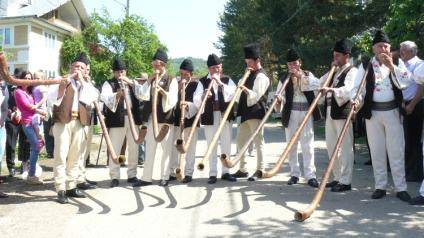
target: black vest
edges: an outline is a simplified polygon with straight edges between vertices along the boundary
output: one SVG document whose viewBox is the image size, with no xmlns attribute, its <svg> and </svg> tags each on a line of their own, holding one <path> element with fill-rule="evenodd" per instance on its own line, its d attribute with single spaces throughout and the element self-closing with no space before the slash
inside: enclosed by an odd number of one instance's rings
<svg viewBox="0 0 424 238">
<path fill-rule="evenodd" d="M 369 62 L 367 67 L 369 67 L 368 75 L 367 75 L 366 79 L 366 83 L 365 87 L 366 93 L 364 100 L 364 104 L 358 114 L 366 119 L 370 119 L 372 116 L 372 108 L 374 103 L 373 100 L 373 95 L 375 87 L 375 77 L 373 69 L 371 62 Z M 389 76 L 392 88 L 394 93 L 395 101 L 399 109 L 399 112 L 403 112 L 402 107 L 401 109 L 403 97 L 402 95 L 402 91 L 395 86 L 393 82 L 393 80 L 391 74 Z"/>
<path fill-rule="evenodd" d="M 270 87 L 268 87 L 263 96 L 259 99 L 257 103 L 249 107 L 247 105 L 247 94 L 243 92 L 241 93 L 238 105 L 237 116 L 241 116 L 241 123 L 247 120 L 252 119 L 257 119 L 262 120 L 265 115 L 266 111 L 269 88 Z M 249 76 L 245 82 L 244 86 L 248 88 L 250 90 L 252 90 L 254 85 L 255 79 L 256 79 L 258 74 L 261 73 L 265 74 L 265 71 L 263 69 L 259 69 L 259 70 L 252 72 Z"/>
<path fill-rule="evenodd" d="M 347 108 L 348 102 L 342 105 L 343 106 L 338 106 L 333 93 L 331 99 L 330 117 L 334 120 L 346 119 L 348 114 Z M 348 73 L 353 67 L 354 66 L 349 66 L 340 74 L 338 78 L 338 82 L 335 86 L 335 88 L 339 88 L 344 86 L 345 84 L 345 80 L 346 76 Z M 324 108 L 327 112 L 327 99 L 325 94 Z M 330 82 L 329 85 L 333 85 L 335 75 L 334 73 L 333 77 Z M 326 113 L 325 111 L 325 115 L 327 116 Z"/>
<path fill-rule="evenodd" d="M 285 90 L 285 97 L 286 99 L 282 112 L 281 120 L 284 127 L 288 127 L 292 108 L 293 103 L 294 89 L 292 80 L 291 81 L 291 77 Z M 314 92 L 312 91 L 304 91 L 303 93 L 305 96 L 309 105 L 309 107 L 315 98 Z M 321 119 L 321 114 L 318 106 L 314 109 L 312 117 L 313 116 L 313 121 L 317 121 Z M 283 84 L 287 76 L 283 76 L 280 80 L 282 85 Z M 305 71 L 303 71 L 307 74 L 309 74 L 309 72 Z"/>
<path fill-rule="evenodd" d="M 191 81 L 187 86 L 186 84 L 185 93 L 185 101 L 189 102 L 193 102 L 193 97 L 197 87 L 198 83 L 198 81 Z M 180 109 L 181 94 L 179 90 L 178 101 L 176 108 L 175 106 L 174 117 L 174 125 L 176 126 L 180 126 L 181 108 Z M 185 118 L 184 121 L 184 128 L 187 128 L 192 126 L 195 118 L 195 116 L 191 118 Z M 199 122 L 198 125 L 196 126 L 199 126 Z"/>
<path fill-rule="evenodd" d="M 214 124 L 213 115 L 213 102 L 215 99 L 215 93 L 212 86 L 211 92 L 212 96 L 207 99 L 205 105 L 203 114 L 201 116 L 201 124 L 204 125 L 212 125 Z M 218 101 L 220 110 L 223 114 L 225 112 L 229 104 L 225 102 L 222 90 L 224 90 L 220 87 L 218 87 Z M 211 80 L 207 78 L 207 75 L 199 80 L 205 91 L 211 81 Z M 220 79 L 222 83 L 229 85 L 228 84 L 230 79 L 227 75 L 222 75 Z M 230 121 L 235 119 L 234 114 L 235 113 L 231 112 L 226 120 Z"/>
<path fill-rule="evenodd" d="M 104 107 L 103 111 L 105 118 L 105 123 L 107 128 L 124 127 L 125 121 L 126 110 L 124 107 L 124 98 L 122 97 L 119 101 L 115 112 L 112 112 L 108 107 Z M 129 88 L 128 93 L 129 91 L 129 97 L 131 101 L 132 106 L 131 111 L 133 115 L 135 124 L 140 125 L 142 124 L 143 120 L 141 112 L 143 109 L 144 104 L 135 97 L 133 90 Z M 114 78 L 108 81 L 111 86 L 114 93 L 121 88 L 119 84 L 117 79 Z"/>
<path fill-rule="evenodd" d="M 157 115 L 158 123 L 173 124 L 174 124 L 174 108 L 170 109 L 166 114 L 163 110 L 162 103 L 162 96 L 159 92 L 158 94 L 157 101 Z M 144 101 L 144 106 L 142 112 L 141 110 L 143 121 L 147 122 L 152 112 L 153 87 L 154 81 L 152 81 L 151 89 L 150 94 L 150 100 L 148 101 Z M 161 86 L 165 91 L 169 91 L 169 87 L 171 83 L 172 78 L 170 77 L 166 74 L 159 81 L 159 86 Z"/>
</svg>

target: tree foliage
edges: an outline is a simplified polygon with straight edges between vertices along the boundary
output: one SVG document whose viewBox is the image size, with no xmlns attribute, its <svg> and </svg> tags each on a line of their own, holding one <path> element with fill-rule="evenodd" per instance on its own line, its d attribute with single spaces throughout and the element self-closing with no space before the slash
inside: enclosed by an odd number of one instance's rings
<svg viewBox="0 0 424 238">
<path fill-rule="evenodd" d="M 269 74 L 285 70 L 285 56 L 288 48 L 295 48 L 300 54 L 303 61 L 304 68 L 320 74 L 327 70 L 330 64 L 334 42 L 342 38 L 350 38 L 358 43 L 355 54 L 358 54 L 359 50 L 369 50 L 367 43 L 369 39 L 371 29 L 383 27 L 388 18 L 387 13 L 391 5 L 390 1 L 366 1 L 348 0 L 344 1 L 326 0 L 315 1 L 311 0 L 289 0 L 285 1 L 275 0 L 231 0 L 225 5 L 225 10 L 218 25 L 224 33 L 217 44 L 223 54 L 224 68 L 229 74 L 240 76 L 244 67 L 242 46 L 248 43 L 255 42 L 261 43 L 262 59 L 265 68 Z"/>
<path fill-rule="evenodd" d="M 72 61 L 79 52 L 84 52 L 88 54 L 91 62 L 91 74 L 93 79 L 97 82 L 102 82 L 111 77 L 111 65 L 114 58 L 119 57 L 124 60 L 128 69 L 126 74 L 130 77 L 139 77 L 141 72 L 146 72 L 151 73 L 151 64 L 152 58 L 157 48 L 167 49 L 160 41 L 158 37 L 153 30 L 153 26 L 148 24 L 142 17 L 136 15 L 132 15 L 119 20 L 113 20 L 105 9 L 102 14 L 94 13 L 91 17 L 91 24 L 79 34 L 66 38 L 62 48 L 62 65 L 61 70 L 63 74 L 67 72 Z"/>
</svg>

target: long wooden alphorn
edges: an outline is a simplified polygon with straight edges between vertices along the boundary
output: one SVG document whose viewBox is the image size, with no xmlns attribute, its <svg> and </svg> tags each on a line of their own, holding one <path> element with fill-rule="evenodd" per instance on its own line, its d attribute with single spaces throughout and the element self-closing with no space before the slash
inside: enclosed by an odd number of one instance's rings
<svg viewBox="0 0 424 238">
<path fill-rule="evenodd" d="M 309 119 L 312 115 L 314 110 L 318 104 L 320 97 L 324 95 L 323 91 L 320 90 L 311 104 L 302 122 L 300 123 L 299 127 L 294 134 L 290 140 L 284 151 L 277 161 L 276 166 L 275 164 L 274 168 L 269 171 L 259 171 L 262 172 L 258 175 L 262 178 L 269 178 L 275 176 L 281 168 L 292 148 L 294 144 L 298 142 L 298 139 L 302 131 Z M 332 66 L 332 67 L 323 85 L 323 87 L 327 87 L 333 76 L 335 71 L 336 66 Z"/>
<path fill-rule="evenodd" d="M 180 138 L 179 140 L 183 141 L 184 137 L 184 131 L 185 123 L 184 125 L 185 117 L 185 112 L 186 108 L 185 99 L 185 94 L 186 85 L 185 79 L 180 79 L 183 80 L 184 80 L 181 85 L 180 98 L 180 124 L 179 122 L 180 130 Z M 178 181 L 182 180 L 182 168 L 181 170 L 182 162 L 183 158 L 184 160 L 185 155 L 186 154 L 183 153 L 179 154 L 179 158 L 178 167 L 175 172 L 176 173 L 176 177 Z M 192 78 L 190 78 L 188 83 L 187 84 L 190 83 L 191 79 Z"/>
<path fill-rule="evenodd" d="M 185 142 L 183 137 L 180 138 L 182 139 L 177 140 L 176 145 L 177 150 L 182 154 L 186 153 L 187 152 L 190 145 L 195 132 L 196 132 L 198 124 L 204 109 L 209 94 L 212 89 L 213 84 L 212 80 L 208 86 L 208 87 L 204 93 L 203 92 L 204 97 L 199 108 L 194 120 L 186 141 Z"/>
<path fill-rule="evenodd" d="M 237 154 L 235 158 L 232 160 L 229 159 L 229 154 L 228 156 L 225 154 L 221 154 L 220 158 L 222 163 L 225 167 L 230 168 L 234 167 L 240 160 L 243 156 L 246 151 L 249 147 L 249 146 L 253 141 L 256 135 L 261 131 L 270 115 L 271 115 L 274 109 L 274 108 L 278 102 L 277 98 L 275 98 L 272 103 L 270 107 L 267 111 L 261 122 L 253 133 L 248 140 Z M 288 74 L 282 86 L 278 92 L 277 92 L 276 96 L 281 96 L 287 86 L 290 79 L 291 74 Z"/>
<path fill-rule="evenodd" d="M 338 159 L 341 145 L 343 142 L 344 137 L 350 125 L 350 121 L 355 113 L 355 106 L 351 107 L 348 115 L 339 136 L 334 150 L 329 161 L 329 163 L 324 175 L 321 183 L 317 192 L 316 193 L 312 202 L 306 210 L 300 211 L 295 212 L 295 220 L 301 222 L 305 220 L 310 217 L 313 212 L 315 211 L 321 200 L 324 194 L 327 183 L 334 165 L 335 160 Z M 367 76 L 370 68 L 371 64 L 369 64 L 360 83 L 358 90 L 353 100 L 355 103 L 359 98 L 362 90 L 365 85 Z"/>
<path fill-rule="evenodd" d="M 117 156 L 110 138 L 110 136 L 104 120 L 104 116 L 100 110 L 100 109 L 99 105 L 97 101 L 94 101 L 93 104 L 97 114 L 100 124 L 103 134 L 103 136 L 105 139 L 107 147 L 108 152 L 111 157 L 112 161 L 117 164 L 120 164 L 125 162 L 125 157 L 119 157 Z"/>
<path fill-rule="evenodd" d="M 61 83 L 64 79 L 44 80 L 34 80 L 16 79 L 10 75 L 8 70 L 7 67 L 7 63 L 4 52 L 0 52 L 0 77 L 8 83 L 12 85 L 21 86 L 29 86 L 48 85 L 57 84 Z"/>
<path fill-rule="evenodd" d="M 126 106 L 126 109 L 130 127 L 130 130 L 133 138 L 136 144 L 140 144 L 144 141 L 147 131 L 147 127 L 143 125 L 137 134 L 137 128 L 134 121 L 134 117 L 132 113 L 131 108 L 130 99 L 128 93 L 128 87 L 122 82 L 120 82 L 122 88 L 124 93 L 124 102 Z"/>
<path fill-rule="evenodd" d="M 221 122 L 211 142 L 208 146 L 208 148 L 204 156 L 201 161 L 198 165 L 197 167 L 200 171 L 204 169 L 204 161 L 211 155 L 212 151 L 218 140 L 220 135 L 229 115 L 233 110 L 233 106 L 235 102 L 239 97 L 242 91 L 242 87 L 245 83 L 251 72 L 248 68 L 239 82 L 233 98 L 228 105 L 228 106 L 224 114 L 221 119 Z"/>
<path fill-rule="evenodd" d="M 167 134 L 169 130 L 169 126 L 165 124 L 161 128 L 159 132 L 157 113 L 157 106 L 158 92 L 157 88 L 159 85 L 159 74 L 156 73 L 155 80 L 152 86 L 153 86 L 152 109 L 152 121 L 154 134 L 154 138 L 156 142 L 161 142 Z"/>
</svg>

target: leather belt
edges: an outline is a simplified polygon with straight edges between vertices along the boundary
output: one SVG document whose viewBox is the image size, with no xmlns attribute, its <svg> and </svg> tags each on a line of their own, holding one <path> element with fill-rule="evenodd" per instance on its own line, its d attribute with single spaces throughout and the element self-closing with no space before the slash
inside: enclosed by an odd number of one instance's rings
<svg viewBox="0 0 424 238">
<path fill-rule="evenodd" d="M 374 102 L 373 101 L 372 110 L 379 111 L 387 111 L 392 110 L 398 107 L 396 101 L 392 100 L 394 101 L 384 102 Z"/>
<path fill-rule="evenodd" d="M 292 110 L 301 111 L 307 111 L 309 107 L 309 104 L 305 102 L 293 102 L 292 106 Z"/>
</svg>

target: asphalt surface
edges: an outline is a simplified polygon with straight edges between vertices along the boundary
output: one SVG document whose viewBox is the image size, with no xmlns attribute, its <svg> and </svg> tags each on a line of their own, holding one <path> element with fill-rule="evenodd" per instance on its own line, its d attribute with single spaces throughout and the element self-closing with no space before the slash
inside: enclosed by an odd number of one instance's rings
<svg viewBox="0 0 424 238">
<path fill-rule="evenodd" d="M 307 207 L 317 190 L 309 187 L 302 178 L 299 184 L 289 186 L 286 182 L 289 177 L 288 163 L 284 164 L 283 168 L 278 175 L 272 178 L 253 182 L 242 179 L 234 183 L 219 180 L 215 185 L 207 185 L 208 167 L 203 171 L 195 171 L 193 182 L 187 185 L 177 182 L 171 182 L 169 187 L 152 186 L 140 188 L 134 188 L 126 183 L 126 168 L 121 168 L 121 177 L 120 186 L 113 189 L 109 188 L 109 172 L 105 164 L 105 147 L 103 143 L 99 161 L 100 166 L 87 169 L 87 178 L 100 182 L 98 189 L 86 191 L 87 199 L 71 199 L 68 205 L 57 204 L 53 183 L 52 160 L 43 160 L 39 163 L 44 167 L 43 176 L 47 184 L 40 186 L 29 185 L 18 178 L 13 178 L 0 185 L 0 190 L 10 194 L 9 198 L 0 200 L 0 237 L 136 237 L 326 237 L 424 237 L 424 207 L 408 205 L 396 198 L 391 184 L 388 195 L 379 201 L 370 199 L 374 182 L 371 166 L 362 165 L 368 158 L 366 148 L 360 145 L 356 149 L 352 191 L 340 193 L 326 192 L 320 206 L 307 221 L 301 222 L 294 221 L 294 212 Z M 272 168 L 286 145 L 282 128 L 271 122 L 265 130 L 265 163 L 267 168 Z M 323 137 L 316 136 L 315 151 L 318 181 L 320 181 L 327 164 L 328 157 Z M 196 154 L 199 161 L 206 150 L 206 142 L 201 129 Z M 93 164 L 96 160 L 100 136 L 95 136 L 91 154 Z M 412 196 L 417 195 L 419 183 L 408 183 L 408 190 Z M 253 173 L 256 162 L 255 157 L 247 157 L 249 169 Z M 155 174 L 154 178 L 158 179 L 159 161 L 155 165 Z M 139 166 L 137 177 L 141 176 L 143 168 Z M 235 140 L 233 140 L 233 152 L 235 152 Z M 233 138 L 236 129 L 234 125 Z"/>
</svg>

